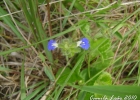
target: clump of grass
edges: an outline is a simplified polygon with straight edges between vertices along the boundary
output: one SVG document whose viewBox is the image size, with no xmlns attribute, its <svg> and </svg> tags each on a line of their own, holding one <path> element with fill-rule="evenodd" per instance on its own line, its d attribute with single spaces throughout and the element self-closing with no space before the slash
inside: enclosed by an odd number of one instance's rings
<svg viewBox="0 0 140 100">
<path fill-rule="evenodd" d="M 120 0 L 112 2 L 109 0 L 64 0 L 60 1 L 32 0 L 27 1 L 25 0 L 16 0 L 14 1 L 4 0 L 0 2 L 0 66 L 0 99 L 5 100 L 43 100 L 76 100 L 74 99 L 82 100 L 107 97 L 108 99 L 112 97 L 128 98 L 128 96 L 134 99 L 139 99 L 140 72 L 139 59 L 140 32 L 139 27 L 140 23 L 139 19 L 140 3 L 139 1 L 130 1 Z M 74 50 L 78 50 L 68 57 L 64 55 L 63 44 L 63 40 L 71 40 L 74 47 L 71 50 L 67 49 L 68 53 Z M 76 43 L 83 37 L 89 40 L 90 48 L 86 49 L 86 50 L 76 47 Z M 53 51 L 49 51 L 47 47 L 50 39 L 55 40 L 61 48 L 58 48 Z"/>
</svg>

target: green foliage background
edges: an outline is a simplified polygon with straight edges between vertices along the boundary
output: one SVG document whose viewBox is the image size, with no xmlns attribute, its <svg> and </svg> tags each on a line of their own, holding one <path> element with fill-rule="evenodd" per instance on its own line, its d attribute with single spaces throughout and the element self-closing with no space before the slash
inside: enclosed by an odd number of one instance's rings
<svg viewBox="0 0 140 100">
<path fill-rule="evenodd" d="M 93 95 L 93 98 L 103 98 L 105 95 L 107 98 L 118 97 L 125 99 L 130 98 L 134 100 L 139 100 L 140 98 L 140 60 L 140 31 L 139 27 L 140 23 L 140 7 L 139 9 L 140 1 L 133 0 L 131 1 L 121 0 L 116 1 L 108 0 L 60 0 L 56 1 L 42 0 L 2 0 L 0 3 L 0 87 L 0 99 L 5 100 L 7 99 L 12 100 L 62 100 L 89 100 Z M 90 47 L 87 51 L 76 47 L 75 43 L 81 39 L 83 37 L 89 39 Z M 49 40 L 55 39 L 60 44 L 60 48 L 53 51 L 48 51 L 47 46 Z M 63 44 L 68 45 L 67 50 L 63 50 Z"/>
</svg>

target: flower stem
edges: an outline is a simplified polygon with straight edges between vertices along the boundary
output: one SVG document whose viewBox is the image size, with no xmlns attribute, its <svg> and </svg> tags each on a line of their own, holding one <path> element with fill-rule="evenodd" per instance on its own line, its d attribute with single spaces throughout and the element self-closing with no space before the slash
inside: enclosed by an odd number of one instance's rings
<svg viewBox="0 0 140 100">
<path fill-rule="evenodd" d="M 70 65 L 69 58 L 67 54 L 66 57 L 67 65 Z"/>
</svg>

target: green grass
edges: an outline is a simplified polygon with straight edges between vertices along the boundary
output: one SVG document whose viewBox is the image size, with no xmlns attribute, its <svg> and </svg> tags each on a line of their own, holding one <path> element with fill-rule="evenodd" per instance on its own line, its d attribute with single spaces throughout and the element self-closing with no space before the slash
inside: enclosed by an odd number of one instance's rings
<svg viewBox="0 0 140 100">
<path fill-rule="evenodd" d="M 139 9 L 140 1 L 132 1 L 120 0 L 112 2 L 109 0 L 64 0 L 60 1 L 38 0 L 4 0 L 0 2 L 0 100 L 50 100 L 87 100 L 106 97 L 107 98 L 131 98 L 134 100 L 140 100 L 140 53 L 140 32 L 139 28 L 140 22 L 140 7 Z M 89 40 L 90 47 L 88 50 L 84 50 L 79 47 L 76 47 L 76 42 L 84 37 Z M 58 43 L 58 48 L 52 51 L 48 51 L 48 41 L 52 39 Z M 62 42 L 66 39 L 71 42 L 66 43 Z M 46 5 L 50 2 L 51 3 L 49 7 Z M 70 43 L 72 45 L 66 45 Z"/>
</svg>

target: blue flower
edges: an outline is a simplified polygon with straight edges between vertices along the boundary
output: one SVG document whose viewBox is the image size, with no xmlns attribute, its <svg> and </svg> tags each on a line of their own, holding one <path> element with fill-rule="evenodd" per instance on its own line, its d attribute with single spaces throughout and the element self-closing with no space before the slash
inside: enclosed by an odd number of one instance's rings
<svg viewBox="0 0 140 100">
<path fill-rule="evenodd" d="M 49 51 L 53 50 L 58 47 L 58 45 L 55 40 L 50 40 L 48 43 L 48 49 Z"/>
<path fill-rule="evenodd" d="M 86 50 L 90 47 L 89 40 L 86 38 L 82 38 L 81 40 L 77 42 L 77 46 L 78 46 Z"/>
</svg>

